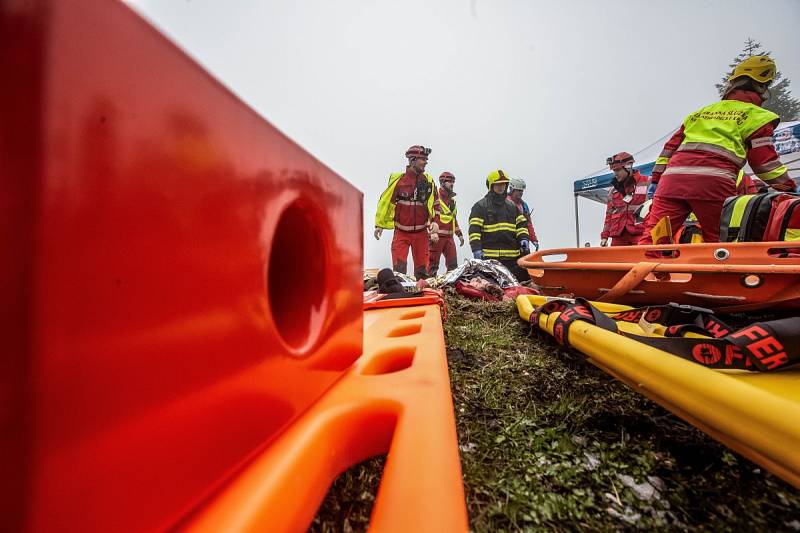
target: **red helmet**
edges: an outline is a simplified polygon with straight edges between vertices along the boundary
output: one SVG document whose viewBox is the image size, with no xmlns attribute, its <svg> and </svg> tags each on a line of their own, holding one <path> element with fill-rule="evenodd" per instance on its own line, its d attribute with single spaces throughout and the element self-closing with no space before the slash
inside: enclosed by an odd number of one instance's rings
<svg viewBox="0 0 800 533">
<path fill-rule="evenodd" d="M 455 177 L 451 172 L 445 171 L 439 176 L 439 182 L 441 183 L 444 181 L 450 181 L 454 182 L 456 178 Z"/>
<path fill-rule="evenodd" d="M 632 167 L 634 160 L 633 156 L 626 152 L 621 152 L 607 158 L 606 162 L 609 166 L 611 170 L 615 170 L 628 167 Z"/>
<path fill-rule="evenodd" d="M 421 158 L 427 160 L 429 155 L 432 150 L 423 146 L 419 145 L 412 146 L 406 151 L 405 156 L 410 160 Z"/>
</svg>

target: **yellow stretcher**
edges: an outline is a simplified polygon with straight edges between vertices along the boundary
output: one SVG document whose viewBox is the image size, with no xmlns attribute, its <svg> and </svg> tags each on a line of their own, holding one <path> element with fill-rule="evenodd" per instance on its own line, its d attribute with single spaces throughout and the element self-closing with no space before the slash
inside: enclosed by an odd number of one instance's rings
<svg viewBox="0 0 800 533">
<path fill-rule="evenodd" d="M 569 344 L 588 356 L 592 363 L 700 429 L 719 441 L 800 489 L 800 368 L 771 373 L 758 373 L 736 370 L 712 370 L 583 321 L 575 321 L 569 327 Z M 518 296 L 517 305 L 520 316 L 527 322 L 536 307 L 544 304 L 549 298 L 542 296 Z M 560 313 L 539 315 L 539 326 L 552 335 L 554 320 Z M 592 302 L 601 312 L 616 312 L 632 309 L 628 306 Z M 619 321 L 618 329 L 641 335 L 650 335 L 638 325 Z"/>
</svg>

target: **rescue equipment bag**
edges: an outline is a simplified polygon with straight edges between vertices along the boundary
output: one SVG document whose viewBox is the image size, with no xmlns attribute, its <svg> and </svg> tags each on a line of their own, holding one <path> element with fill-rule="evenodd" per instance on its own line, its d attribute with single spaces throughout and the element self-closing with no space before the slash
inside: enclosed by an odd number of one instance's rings
<svg viewBox="0 0 800 533">
<path fill-rule="evenodd" d="M 799 198 L 796 194 L 777 192 L 767 192 L 769 193 L 754 194 L 730 197 L 725 200 L 723 207 L 720 224 L 720 242 L 757 242 L 782 239 L 772 239 L 765 236 L 766 229 L 781 203 L 786 201 Z"/>
</svg>

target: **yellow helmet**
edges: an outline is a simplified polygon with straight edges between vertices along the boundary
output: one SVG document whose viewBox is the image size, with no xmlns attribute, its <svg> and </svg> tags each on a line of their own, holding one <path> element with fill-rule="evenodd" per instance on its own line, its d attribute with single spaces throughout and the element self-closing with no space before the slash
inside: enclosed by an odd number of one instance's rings
<svg viewBox="0 0 800 533">
<path fill-rule="evenodd" d="M 509 183 L 509 179 L 505 173 L 501 170 L 494 170 L 488 174 L 486 182 L 487 189 L 490 189 L 494 184 L 503 183 Z"/>
<path fill-rule="evenodd" d="M 774 62 L 769 56 L 751 56 L 739 63 L 735 68 L 729 79 L 729 82 L 741 77 L 748 77 L 760 83 L 767 83 L 773 80 L 776 74 L 776 67 Z"/>
</svg>

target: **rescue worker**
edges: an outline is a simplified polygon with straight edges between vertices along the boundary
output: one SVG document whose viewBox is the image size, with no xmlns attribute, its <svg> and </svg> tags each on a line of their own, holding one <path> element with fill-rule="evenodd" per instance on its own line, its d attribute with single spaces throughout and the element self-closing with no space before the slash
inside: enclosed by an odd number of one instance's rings
<svg viewBox="0 0 800 533">
<path fill-rule="evenodd" d="M 510 178 L 509 187 L 508 199 L 513 202 L 526 219 L 530 243 L 538 252 L 539 248 L 539 243 L 532 224 L 532 219 L 531 215 L 532 211 L 522 197 L 526 188 L 526 184 L 524 180 L 520 178 Z"/>
<path fill-rule="evenodd" d="M 527 255 L 530 249 L 527 222 L 514 203 L 507 199 L 508 176 L 501 170 L 495 170 L 489 173 L 486 182 L 488 191 L 484 198 L 475 203 L 472 208 L 469 221 L 469 239 L 473 257 L 477 259 L 495 259 L 502 263 L 520 281 L 531 279 L 526 270 L 518 266 L 516 262 L 521 255 Z"/>
<path fill-rule="evenodd" d="M 428 271 L 430 276 L 435 276 L 438 270 L 441 256 L 444 255 L 446 270 L 454 270 L 458 265 L 457 252 L 453 237 L 454 233 L 458 237 L 460 246 L 464 245 L 464 238 L 456 217 L 457 211 L 454 188 L 455 176 L 450 172 L 443 172 L 439 178 L 440 187 L 438 193 L 440 210 L 434 221 L 438 229 L 438 241 L 430 243 L 430 262 Z"/>
<path fill-rule="evenodd" d="M 702 229 L 698 222 L 695 214 L 691 212 L 681 227 L 674 233 L 673 242 L 682 244 L 691 243 L 700 243 L 704 242 L 702 236 Z M 744 170 L 740 170 L 736 184 L 736 195 L 758 194 L 767 190 L 766 185 L 760 180 L 744 173 Z M 647 201 L 652 203 L 652 200 Z"/>
<path fill-rule="evenodd" d="M 652 208 L 648 217 L 639 244 L 652 244 L 651 230 L 663 217 L 669 217 L 671 228 L 679 228 L 692 210 L 697 216 L 705 242 L 718 242 L 722 208 L 725 198 L 736 195 L 736 183 L 739 170 L 748 162 L 758 178 L 774 189 L 782 191 L 794 191 L 796 186 L 776 153 L 773 141 L 773 132 L 780 119 L 776 114 L 760 107 L 769 96 L 768 87 L 775 77 L 776 67 L 772 59 L 766 56 L 751 56 L 740 63 L 729 78 L 722 100 L 702 108 L 686 117 L 681 127 L 665 145 L 654 167 L 652 181 L 657 184 Z"/>
<path fill-rule="evenodd" d="M 610 157 L 605 160 L 614 174 L 612 181 L 612 187 L 608 194 L 606 214 L 600 242 L 600 246 L 607 246 L 610 237 L 612 246 L 623 246 L 636 245 L 643 231 L 643 225 L 637 221 L 637 211 L 641 209 L 647 198 L 647 191 L 649 184 L 649 178 L 633 168 L 634 159 L 632 155 L 626 152 L 621 152 Z"/>
<path fill-rule="evenodd" d="M 391 173 L 387 189 L 380 195 L 375 218 L 374 237 L 379 240 L 384 229 L 394 229 L 391 251 L 393 270 L 405 274 L 407 269 L 407 259 L 410 246 L 414 264 L 414 276 L 418 279 L 426 278 L 429 261 L 429 239 L 435 243 L 438 239 L 438 227 L 434 221 L 439 212 L 439 202 L 435 184 L 431 176 L 424 172 L 431 149 L 416 145 L 409 148 L 405 153 L 408 163 L 405 172 Z"/>
</svg>

